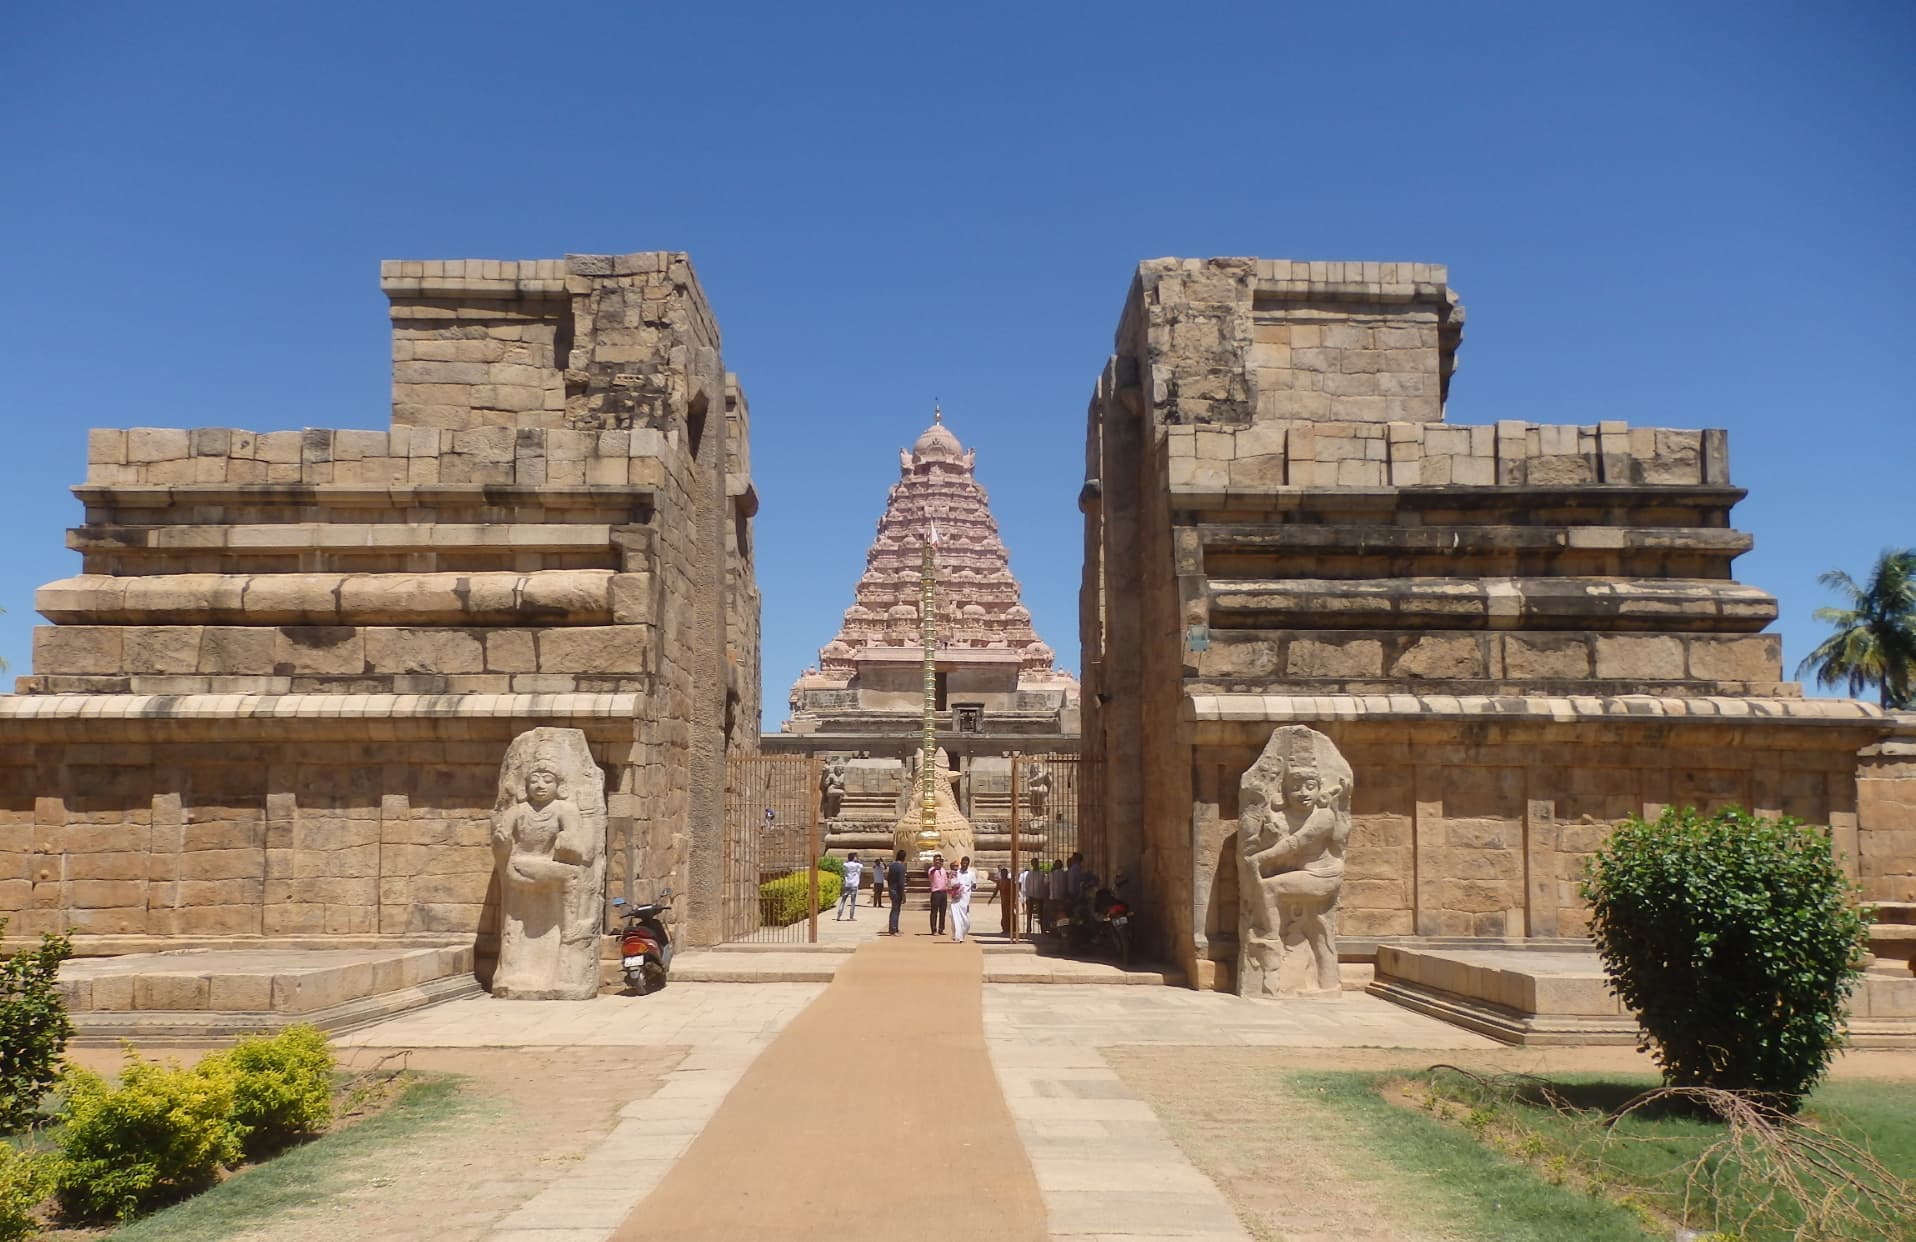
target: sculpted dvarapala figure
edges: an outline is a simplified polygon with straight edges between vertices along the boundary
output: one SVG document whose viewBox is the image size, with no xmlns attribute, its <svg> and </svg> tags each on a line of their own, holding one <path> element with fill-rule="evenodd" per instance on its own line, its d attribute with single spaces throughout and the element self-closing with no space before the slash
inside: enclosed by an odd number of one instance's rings
<svg viewBox="0 0 1916 1242">
<path fill-rule="evenodd" d="M 1278 728 L 1240 783 L 1239 995 L 1338 995 L 1341 990 L 1336 952 L 1335 915 L 1344 875 L 1353 775 L 1348 763 L 1327 737 L 1302 725 Z"/>
<path fill-rule="evenodd" d="M 500 952 L 493 983 L 494 996 L 525 999 L 588 999 L 598 991 L 598 940 L 602 922 L 606 824 L 602 776 L 578 730 L 543 728 L 520 734 L 511 745 L 501 769 L 498 799 L 492 817 L 492 836 L 500 880 Z"/>
</svg>

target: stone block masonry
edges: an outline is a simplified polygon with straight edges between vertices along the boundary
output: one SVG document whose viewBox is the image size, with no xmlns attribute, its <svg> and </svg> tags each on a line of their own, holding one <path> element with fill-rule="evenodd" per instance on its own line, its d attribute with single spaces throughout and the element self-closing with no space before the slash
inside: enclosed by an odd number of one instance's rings
<svg viewBox="0 0 1916 1242">
<path fill-rule="evenodd" d="M 696 895 L 717 870 L 724 753 L 755 748 L 758 731 L 758 606 L 750 531 L 755 512 L 744 392 L 720 362 L 718 329 L 684 254 L 651 253 L 532 261 L 395 262 L 381 268 L 393 322 L 393 411 L 385 430 L 100 429 L 89 434 L 83 521 L 68 534 L 82 572 L 41 588 L 33 670 L 0 705 L 0 908 L 13 914 L 12 934 L 72 926 L 86 953 L 224 938 L 453 937 L 489 959 L 498 916 L 486 824 L 503 746 L 523 727 L 583 729 L 608 780 L 610 892 L 648 895 L 667 884 L 695 896 L 676 907 L 692 942 L 716 935 L 716 909 Z"/>
<path fill-rule="evenodd" d="M 1465 316 L 1441 265 L 1164 258 L 1140 265 L 1088 413 L 1083 639 L 1085 753 L 1108 773 L 1099 871 L 1140 875 L 1147 909 L 1165 911 L 1163 951 L 1202 985 L 1229 988 L 1237 954 L 1237 780 L 1279 724 L 1305 724 L 1330 736 L 1358 773 L 1340 935 L 1360 953 L 1365 938 L 1552 938 L 1585 932 L 1575 881 L 1582 861 L 1618 819 L 1680 803 L 1739 805 L 1828 825 L 1869 898 L 1899 898 L 1916 870 L 1916 794 L 1902 729 L 1870 705 L 1808 701 L 1783 677 L 1773 597 L 1735 581 L 1731 564 L 1752 542 L 1730 524 L 1735 502 L 1725 432 L 1505 420 L 1471 427 L 1443 421 Z"/>
</svg>

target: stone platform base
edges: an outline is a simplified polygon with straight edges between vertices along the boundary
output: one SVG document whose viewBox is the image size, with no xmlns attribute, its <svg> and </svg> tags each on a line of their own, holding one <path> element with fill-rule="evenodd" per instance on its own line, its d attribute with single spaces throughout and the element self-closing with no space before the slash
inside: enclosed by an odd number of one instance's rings
<svg viewBox="0 0 1916 1242">
<path fill-rule="evenodd" d="M 1511 1045 L 1631 1045 L 1637 1040 L 1638 1024 L 1610 992 L 1598 954 L 1555 946 L 1460 949 L 1411 947 L 1383 944 L 1378 946 L 1375 978 L 1366 990 L 1379 997 Z M 1916 1046 L 1916 979 L 1870 971 L 1851 998 L 1850 1045 L 1859 1048 L 1909 1049 Z"/>
<path fill-rule="evenodd" d="M 794 982 L 829 982 L 851 955 L 852 945 L 738 944 L 680 950 L 674 959 L 671 975 L 673 982 L 729 983 Z M 984 952 L 984 980 L 988 983 L 1012 983 L 1183 986 L 1185 977 L 1173 968 L 1155 965 L 1136 965 L 1127 969 L 1109 962 L 1049 955 L 1027 942 L 1012 944 L 982 937 L 977 940 Z M 616 967 L 604 973 L 604 988 L 615 992 L 621 984 Z"/>
<path fill-rule="evenodd" d="M 187 950 L 72 959 L 62 966 L 59 986 L 73 1020 L 78 1042 L 200 1042 L 306 1023 L 331 1033 L 347 1031 L 427 1006 L 480 993 L 470 947 L 424 947 L 332 949 L 270 948 Z"/>
</svg>

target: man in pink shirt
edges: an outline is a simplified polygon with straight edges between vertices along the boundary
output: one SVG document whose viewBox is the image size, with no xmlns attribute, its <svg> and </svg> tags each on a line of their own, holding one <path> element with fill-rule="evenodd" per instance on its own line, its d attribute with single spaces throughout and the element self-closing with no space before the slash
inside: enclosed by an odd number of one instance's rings
<svg viewBox="0 0 1916 1242">
<path fill-rule="evenodd" d="M 935 937 L 945 930 L 948 904 L 948 886 L 949 878 L 941 855 L 935 854 L 928 872 L 930 891 L 930 918 L 931 932 Z"/>
</svg>

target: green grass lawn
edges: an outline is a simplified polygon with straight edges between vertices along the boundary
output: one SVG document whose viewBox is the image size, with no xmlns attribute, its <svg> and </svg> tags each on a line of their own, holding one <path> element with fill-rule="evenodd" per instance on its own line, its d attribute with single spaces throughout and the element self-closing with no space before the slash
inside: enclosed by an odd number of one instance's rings
<svg viewBox="0 0 1916 1242">
<path fill-rule="evenodd" d="M 1390 1101 L 1383 1088 L 1400 1075 L 1362 1072 L 1310 1072 L 1293 1075 L 1291 1089 L 1331 1109 L 1365 1133 L 1365 1147 L 1380 1162 L 1415 1176 L 1414 1194 L 1421 1212 L 1467 1237 L 1513 1242 L 1640 1242 L 1647 1236 L 1638 1216 L 1622 1205 L 1561 1184 L 1554 1184 L 1520 1161 L 1480 1143 L 1470 1130 Z"/>
<path fill-rule="evenodd" d="M 1422 1074 L 1310 1074 L 1299 1082 L 1371 1129 L 1379 1142 L 1398 1144 L 1402 1159 L 1457 1172 L 1455 1193 L 1480 1223 L 1501 1210 L 1543 1223 L 1559 1210 L 1538 1188 L 1609 1207 L 1635 1219 L 1638 1232 L 1601 1235 L 1578 1228 L 1559 1237 L 1640 1236 L 1643 1229 L 1667 1237 L 1674 1225 L 1717 1230 L 1750 1242 L 1797 1238 L 1916 1239 L 1916 1209 L 1908 1183 L 1916 1178 L 1916 1083 L 1846 1082 L 1826 1085 L 1811 1096 L 1801 1116 L 1820 1131 L 1867 1151 L 1879 1168 L 1837 1147 L 1807 1173 L 1812 1212 L 1792 1193 L 1765 1149 L 1754 1143 L 1726 1149 L 1724 1124 L 1673 1108 L 1644 1108 L 1610 1121 L 1622 1104 L 1658 1084 L 1654 1077 L 1554 1075 L 1547 1081 L 1506 1077 L 1482 1082 L 1452 1071 Z M 1874 1195 L 1855 1194 L 1852 1181 L 1870 1185 Z"/>
<path fill-rule="evenodd" d="M 313 1202 L 326 1195 L 345 1165 L 382 1149 L 399 1147 L 428 1128 L 458 1115 L 466 1106 L 456 1078 L 438 1077 L 409 1081 L 399 1095 L 377 1115 L 253 1165 L 200 1194 L 119 1227 L 105 1236 L 117 1242 L 214 1242 L 248 1229 L 257 1229 L 277 1211 Z"/>
</svg>

